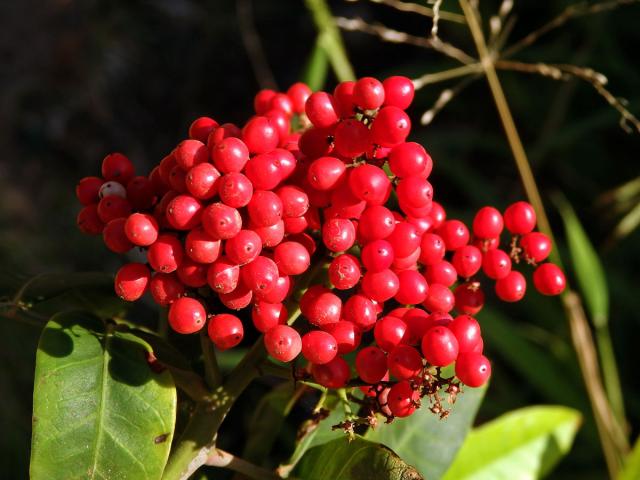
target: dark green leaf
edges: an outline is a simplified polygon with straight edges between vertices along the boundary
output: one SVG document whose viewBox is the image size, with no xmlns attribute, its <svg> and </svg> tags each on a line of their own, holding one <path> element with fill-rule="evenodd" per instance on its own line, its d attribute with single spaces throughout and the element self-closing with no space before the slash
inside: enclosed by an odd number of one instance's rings
<svg viewBox="0 0 640 480">
<path fill-rule="evenodd" d="M 325 84 L 328 72 L 329 62 L 327 54 L 320 44 L 320 41 L 317 39 L 312 52 L 307 61 L 302 77 L 302 81 L 308 85 L 313 91 L 321 90 Z"/>
<path fill-rule="evenodd" d="M 640 479 L 640 440 L 637 440 L 635 445 L 633 449 L 626 459 L 626 463 L 624 468 L 618 477 L 618 480 L 636 480 Z"/>
<path fill-rule="evenodd" d="M 369 429 L 366 438 L 386 445 L 391 448 L 406 461 L 415 466 L 425 478 L 434 479 L 441 477 L 450 465 L 469 431 L 485 393 L 486 388 L 473 389 L 467 387 L 453 406 L 446 406 L 452 410 L 448 417 L 442 420 L 431 412 L 426 406 L 417 410 L 410 418 L 394 420 L 392 424 L 381 424 L 375 429 Z"/>
<path fill-rule="evenodd" d="M 384 446 L 358 437 L 352 441 L 345 437 L 337 439 L 323 445 L 312 448 L 306 453 L 294 471 L 293 476 L 307 480 L 419 480 L 423 478 L 413 467 L 407 464 L 391 450 Z"/>
<path fill-rule="evenodd" d="M 172 379 L 167 371 L 155 373 L 147 362 L 148 344 L 132 334 L 105 330 L 104 324 L 94 317 L 79 313 L 67 313 L 52 317 L 42 332 L 36 359 L 31 466 L 31 477 L 35 480 L 116 478 L 121 479 L 160 479 L 167 459 L 173 434 L 176 409 L 176 394 Z"/>
<path fill-rule="evenodd" d="M 485 480 L 501 478 L 508 479 L 536 479 L 548 474 L 558 461 L 569 452 L 582 417 L 578 411 L 564 407 L 546 406 L 537 406 L 520 409 L 506 414 L 470 432 L 451 467 L 444 476 L 444 480 L 462 480 L 466 479 Z"/>
</svg>

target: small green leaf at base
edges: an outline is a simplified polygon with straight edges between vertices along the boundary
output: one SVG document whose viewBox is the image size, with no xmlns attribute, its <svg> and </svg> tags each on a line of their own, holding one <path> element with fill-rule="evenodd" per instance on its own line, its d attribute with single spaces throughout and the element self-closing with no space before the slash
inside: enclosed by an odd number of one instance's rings
<svg viewBox="0 0 640 480">
<path fill-rule="evenodd" d="M 582 417 L 578 411 L 564 407 L 548 406 L 535 406 L 512 411 L 470 432 L 451 467 L 444 476 L 444 480 L 477 480 L 516 479 L 521 480 L 538 479 L 549 473 L 558 461 L 569 452 Z"/>
<path fill-rule="evenodd" d="M 411 466 L 407 464 L 391 450 L 383 445 L 368 441 L 358 437 L 351 441 L 346 436 L 311 449 L 305 454 L 291 476 L 298 478 L 308 480 L 423 480 L 422 476 Z"/>
<path fill-rule="evenodd" d="M 169 372 L 153 372 L 145 357 L 149 350 L 147 344 L 133 335 L 108 331 L 99 319 L 79 312 L 56 315 L 48 322 L 41 335 L 36 361 L 31 462 L 30 470 L 32 480 L 115 479 L 153 480 L 161 477 L 168 455 L 174 430 L 176 407 L 176 391 Z"/>
</svg>

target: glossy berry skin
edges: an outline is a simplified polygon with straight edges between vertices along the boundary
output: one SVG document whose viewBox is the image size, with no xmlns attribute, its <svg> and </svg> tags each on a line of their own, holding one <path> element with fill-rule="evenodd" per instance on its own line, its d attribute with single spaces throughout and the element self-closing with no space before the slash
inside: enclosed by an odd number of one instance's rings
<svg viewBox="0 0 640 480">
<path fill-rule="evenodd" d="M 290 293 L 291 285 L 290 277 L 285 275 L 286 276 L 279 276 L 275 283 L 269 291 L 258 291 L 254 292 L 255 299 L 271 303 L 280 303 L 284 301 Z"/>
<path fill-rule="evenodd" d="M 237 316 L 231 314 L 223 313 L 211 317 L 209 321 L 207 329 L 209 338 L 219 350 L 226 350 L 235 347 L 242 341 L 244 334 L 243 324 Z"/>
<path fill-rule="evenodd" d="M 248 306 L 253 299 L 253 291 L 241 283 L 236 288 L 236 289 L 229 293 L 223 293 L 219 294 L 219 298 L 222 304 L 227 308 L 231 310 L 240 310 Z"/>
<path fill-rule="evenodd" d="M 413 347 L 401 344 L 395 347 L 389 354 L 387 358 L 389 370 L 392 375 L 399 380 L 408 380 L 418 376 L 423 367 L 422 357 L 418 351 Z"/>
<path fill-rule="evenodd" d="M 323 242 L 328 249 L 334 252 L 339 252 L 347 250 L 354 244 L 356 237 L 356 230 L 351 220 L 339 218 L 334 218 L 325 222 L 322 228 L 322 236 Z"/>
<path fill-rule="evenodd" d="M 333 93 L 334 105 L 340 118 L 348 118 L 353 116 L 355 111 L 355 104 L 353 98 L 353 93 L 356 81 L 342 81 L 336 87 Z"/>
<path fill-rule="evenodd" d="M 182 283 L 187 286 L 193 288 L 197 288 L 204 287 L 207 283 L 207 277 L 206 277 L 208 268 L 207 266 L 193 261 L 187 257 L 183 261 L 176 271 L 177 276 Z"/>
<path fill-rule="evenodd" d="M 189 231 L 185 239 L 185 251 L 188 257 L 192 259 L 193 261 L 204 264 L 209 264 L 218 259 L 220 253 L 221 241 L 214 238 L 204 231 L 204 230 L 201 226 Z"/>
<path fill-rule="evenodd" d="M 155 202 L 156 198 L 156 194 L 151 180 L 144 176 L 138 176 L 130 180 L 126 188 L 126 196 L 131 204 L 134 211 L 147 210 L 151 208 Z"/>
<path fill-rule="evenodd" d="M 103 235 L 103 240 L 108 249 L 115 253 L 125 253 L 135 246 L 126 236 L 125 229 L 126 220 L 123 218 L 117 218 L 107 223 L 104 228 L 102 233 Z"/>
<path fill-rule="evenodd" d="M 279 244 L 274 250 L 274 259 L 279 271 L 283 275 L 299 275 L 308 269 L 310 264 L 310 256 L 308 251 L 301 243 L 290 241 Z"/>
<path fill-rule="evenodd" d="M 394 250 L 391 244 L 385 240 L 374 240 L 364 245 L 361 251 L 361 259 L 364 266 L 369 272 L 378 272 L 390 268 L 394 259 Z"/>
<path fill-rule="evenodd" d="M 338 354 L 343 355 L 352 352 L 359 346 L 361 339 L 361 335 L 354 324 L 352 322 L 341 320 L 341 321 L 323 326 L 323 330 L 332 335 L 337 344 Z"/>
<path fill-rule="evenodd" d="M 311 289 L 307 290 L 300 301 L 300 308 L 302 313 L 311 324 L 321 327 L 330 323 L 335 323 L 340 320 L 342 307 L 342 300 L 336 295 L 324 287 L 315 291 Z"/>
<path fill-rule="evenodd" d="M 329 279 L 333 286 L 340 290 L 344 290 L 352 288 L 356 286 L 360 280 L 361 274 L 360 264 L 355 256 L 348 254 L 341 254 L 334 258 L 330 263 L 328 271 Z"/>
<path fill-rule="evenodd" d="M 526 279 L 519 271 L 512 270 L 508 275 L 496 281 L 495 286 L 495 291 L 497 295 L 502 301 L 509 302 L 516 302 L 522 299 L 526 292 Z"/>
<path fill-rule="evenodd" d="M 428 284 L 437 283 L 450 287 L 457 281 L 458 276 L 457 271 L 451 263 L 445 260 L 443 260 L 427 267 L 424 275 L 428 283 Z"/>
<path fill-rule="evenodd" d="M 346 169 L 345 163 L 341 160 L 335 157 L 328 156 L 324 156 L 316 159 L 310 164 L 307 173 L 307 179 L 310 185 L 315 189 L 323 191 L 335 188 L 344 177 Z"/>
<path fill-rule="evenodd" d="M 349 321 L 355 324 L 360 331 L 366 331 L 370 329 L 375 325 L 377 317 L 377 313 L 374 305 L 372 301 L 364 295 L 360 294 L 355 294 L 357 295 L 350 296 L 344 304 L 343 313 L 345 320 Z"/>
<path fill-rule="evenodd" d="M 204 143 L 193 139 L 189 139 L 181 142 L 174 151 L 174 157 L 177 164 L 180 167 L 185 171 L 188 171 L 196 165 L 207 161 L 209 157 L 209 152 Z"/>
<path fill-rule="evenodd" d="M 225 244 L 225 255 L 232 261 L 239 265 L 243 265 L 252 261 L 259 255 L 262 249 L 262 242 L 258 234 L 251 230 L 240 230 L 237 235 L 227 240 Z"/>
<path fill-rule="evenodd" d="M 498 249 L 494 249 L 488 251 L 483 254 L 482 267 L 483 272 L 491 279 L 498 280 L 507 276 L 511 272 L 512 264 L 510 257 L 505 251 Z"/>
<path fill-rule="evenodd" d="M 306 100 L 312 94 L 312 90 L 306 84 L 301 82 L 297 82 L 290 86 L 286 93 L 290 99 L 292 104 L 293 112 L 300 114 L 300 113 L 304 113 Z"/>
<path fill-rule="evenodd" d="M 320 365 L 316 364 L 311 364 L 311 373 L 314 380 L 321 385 L 327 388 L 335 389 L 344 387 L 347 383 L 351 375 L 349 364 L 340 356 L 336 356 L 333 360 L 325 364 Z"/>
<path fill-rule="evenodd" d="M 412 175 L 401 179 L 396 186 L 396 191 L 399 201 L 413 208 L 418 208 L 431 207 L 431 203 L 433 198 L 433 187 L 429 182 L 420 176 Z"/>
<path fill-rule="evenodd" d="M 184 253 L 182 244 L 176 236 L 169 234 L 161 234 L 153 244 L 149 248 L 147 254 L 147 259 L 152 268 L 157 272 L 168 273 L 175 271 L 182 262 Z"/>
<path fill-rule="evenodd" d="M 106 181 L 114 180 L 122 184 L 126 184 L 135 174 L 135 170 L 131 161 L 124 155 L 120 153 L 111 153 L 103 159 L 101 170 L 102 176 Z"/>
<path fill-rule="evenodd" d="M 426 309 L 432 312 L 441 312 L 448 313 L 455 307 L 455 298 L 450 289 L 443 285 L 437 283 L 429 285 L 427 297 L 423 303 Z"/>
<path fill-rule="evenodd" d="M 220 177 L 220 173 L 214 166 L 209 163 L 200 163 L 189 170 L 185 177 L 185 186 L 189 193 L 194 197 L 202 200 L 211 198 L 217 193 L 218 187 L 218 181 Z"/>
<path fill-rule="evenodd" d="M 219 258 L 213 263 L 210 266 L 207 272 L 207 283 L 214 292 L 221 294 L 227 294 L 235 290 L 238 285 L 240 274 L 240 266 L 224 256 Z"/>
<path fill-rule="evenodd" d="M 380 168 L 370 164 L 364 164 L 353 168 L 349 178 L 349 185 L 354 195 L 358 198 L 367 202 L 368 205 L 383 205 L 389 197 L 391 190 L 391 183 L 385 172 Z"/>
<path fill-rule="evenodd" d="M 76 196 L 82 205 L 86 206 L 95 203 L 99 200 L 99 192 L 104 182 L 103 178 L 95 177 L 83 177 L 76 186 Z"/>
<path fill-rule="evenodd" d="M 382 83 L 378 80 L 372 77 L 363 77 L 355 82 L 353 90 L 353 101 L 361 110 L 374 110 L 380 107 L 384 103 L 385 97 L 385 90 Z"/>
<path fill-rule="evenodd" d="M 392 233 L 395 228 L 395 220 L 391 211 L 383 206 L 372 206 L 365 209 L 360 217 L 358 225 L 358 235 L 363 241 L 367 242 L 377 240 L 386 239 Z"/>
<path fill-rule="evenodd" d="M 127 200 L 121 197 L 113 195 L 109 195 L 102 198 L 98 204 L 97 209 L 97 213 L 100 220 L 105 224 L 114 219 L 119 218 L 127 218 L 131 213 L 131 205 Z"/>
<path fill-rule="evenodd" d="M 271 89 L 262 89 L 255 95 L 254 100 L 254 109 L 257 114 L 261 115 L 267 112 L 271 107 L 271 102 L 277 93 L 277 92 Z"/>
<path fill-rule="evenodd" d="M 533 275 L 533 280 L 536 290 L 542 294 L 550 296 L 558 295 L 563 292 L 566 287 L 566 279 L 562 270 L 556 265 L 552 263 L 544 263 L 536 268 Z"/>
<path fill-rule="evenodd" d="M 278 146 L 279 138 L 278 133 L 274 125 L 270 122 L 268 118 L 264 116 L 257 116 L 249 120 L 242 130 L 242 138 L 250 153 L 255 154 L 261 154 L 269 152 Z"/>
<path fill-rule="evenodd" d="M 508 231 L 514 235 L 523 235 L 530 232 L 535 228 L 536 222 L 536 213 L 532 206 L 528 202 L 520 201 L 509 206 L 504 213 L 504 224 Z"/>
<path fill-rule="evenodd" d="M 447 251 L 454 251 L 466 245 L 469 241 L 470 235 L 468 230 L 464 223 L 458 220 L 453 219 L 451 220 L 446 220 L 438 230 L 438 234 L 442 237 Z"/>
<path fill-rule="evenodd" d="M 254 191 L 252 183 L 243 173 L 232 172 L 224 175 L 217 181 L 217 187 L 220 199 L 224 204 L 234 208 L 240 208 L 248 205 L 254 195 Z"/>
<path fill-rule="evenodd" d="M 433 164 L 432 159 L 420 144 L 413 142 L 406 142 L 398 145 L 391 149 L 388 157 L 389 167 L 394 175 L 401 178 L 420 175 L 423 178 L 427 178 L 431 172 Z"/>
<path fill-rule="evenodd" d="M 321 330 L 312 330 L 302 336 L 302 355 L 311 363 L 320 365 L 328 363 L 336 357 L 338 350 L 336 339 L 329 333 Z"/>
<path fill-rule="evenodd" d="M 389 391 L 387 397 L 387 405 L 393 416 L 400 418 L 410 416 L 416 410 L 419 400 L 419 393 L 412 388 L 408 381 L 401 381 L 392 386 Z"/>
<path fill-rule="evenodd" d="M 388 369 L 387 358 L 386 354 L 379 348 L 375 346 L 369 346 L 360 350 L 356 355 L 355 364 L 356 371 L 361 379 L 365 382 L 370 384 L 374 384 L 382 380 L 387 373 Z"/>
<path fill-rule="evenodd" d="M 461 313 L 471 315 L 475 315 L 481 311 L 485 302 L 485 296 L 483 291 L 478 282 L 467 282 L 457 286 L 454 292 L 455 300 L 455 308 Z"/>
<path fill-rule="evenodd" d="M 485 206 L 477 212 L 474 218 L 472 226 L 473 233 L 476 238 L 487 239 L 499 237 L 504 227 L 504 223 L 501 213 L 493 207 L 489 206 Z"/>
<path fill-rule="evenodd" d="M 423 234 L 421 239 L 420 246 L 421 251 L 419 259 L 420 263 L 429 266 L 441 262 L 444 257 L 446 250 L 446 246 L 442 237 L 434 233 L 428 233 Z"/>
<path fill-rule="evenodd" d="M 380 109 L 371 126 L 371 136 L 372 142 L 383 147 L 392 147 L 405 141 L 411 129 L 411 122 L 408 115 L 402 110 L 393 106 L 388 106 Z"/>
<path fill-rule="evenodd" d="M 423 275 L 417 271 L 413 270 L 406 270 L 398 272 L 399 288 L 394 298 L 398 303 L 408 305 L 420 304 L 426 299 L 428 291 L 428 285 Z"/>
<path fill-rule="evenodd" d="M 422 340 L 421 345 L 422 352 L 425 358 L 431 365 L 443 367 L 449 365 L 455 361 L 459 351 L 458 340 L 449 328 L 442 326 L 435 326 L 428 330 L 425 334 Z"/>
<path fill-rule="evenodd" d="M 186 290 L 184 285 L 177 277 L 174 273 L 169 274 L 161 273 L 155 273 L 149 284 L 149 290 L 155 302 L 161 306 L 167 306 L 177 299 L 184 295 Z"/>
<path fill-rule="evenodd" d="M 393 76 L 383 80 L 383 85 L 385 96 L 384 105 L 389 106 L 394 106 L 404 110 L 408 108 L 413 100 L 414 96 L 414 87 L 413 83 L 409 78 L 402 76 Z"/>
<path fill-rule="evenodd" d="M 308 196 L 304 191 L 304 190 L 296 186 L 290 185 L 284 185 L 277 190 L 277 194 L 282 202 L 283 217 L 288 218 L 300 217 L 308 211 L 309 207 L 309 200 Z"/>
<path fill-rule="evenodd" d="M 325 92 L 313 92 L 307 99 L 305 105 L 305 113 L 314 126 L 320 128 L 326 128 L 336 124 L 338 120 L 338 115 L 335 106 L 333 97 L 329 94 Z"/>
<path fill-rule="evenodd" d="M 453 320 L 448 326 L 458 341 L 459 353 L 464 353 L 477 351 L 482 341 L 480 325 L 478 323 L 475 318 L 469 315 L 460 315 Z"/>
<path fill-rule="evenodd" d="M 218 202 L 207 206 L 203 211 L 201 220 L 203 228 L 211 237 L 224 240 L 232 238 L 238 235 L 242 228 L 242 219 L 238 210 L 234 208 Z"/>
<path fill-rule="evenodd" d="M 436 325 L 436 323 L 430 320 L 430 314 L 423 310 L 418 308 L 410 308 L 408 312 L 401 318 L 407 325 L 408 330 L 406 336 L 406 343 L 410 345 L 419 345 L 424 335 L 429 328 Z"/>
<path fill-rule="evenodd" d="M 124 232 L 131 243 L 138 246 L 148 246 L 152 244 L 157 240 L 159 232 L 159 227 L 157 222 L 153 216 L 140 213 L 134 213 L 128 217 L 124 225 Z"/>
<path fill-rule="evenodd" d="M 213 119 L 208 117 L 199 117 L 191 123 L 188 131 L 189 133 L 189 137 L 204 143 L 206 142 L 209 135 L 219 124 Z"/>
<path fill-rule="evenodd" d="M 252 223 L 256 226 L 260 227 L 273 225 L 282 219 L 282 202 L 276 193 L 270 191 L 256 190 L 247 206 L 247 210 Z"/>
<path fill-rule="evenodd" d="M 370 130 L 362 123 L 355 119 L 347 119 L 340 122 L 336 127 L 334 134 L 334 139 L 335 151 L 342 156 L 348 158 L 354 158 L 360 156 L 368 149 L 371 144 L 370 137 Z"/>
<path fill-rule="evenodd" d="M 286 323 L 288 313 L 286 307 L 281 303 L 270 303 L 260 300 L 254 302 L 251 313 L 252 321 L 255 327 L 259 332 L 264 333 L 278 325 L 282 325 Z"/>
<path fill-rule="evenodd" d="M 408 330 L 407 325 L 403 320 L 392 316 L 385 316 L 376 322 L 374 329 L 374 337 L 377 344 L 384 351 L 389 352 L 398 345 L 404 342 Z"/>
<path fill-rule="evenodd" d="M 466 245 L 456 250 L 452 258 L 452 263 L 459 276 L 463 278 L 469 278 L 476 274 L 480 269 L 482 265 L 483 256 L 481 251 L 477 247 L 470 245 Z"/>
<path fill-rule="evenodd" d="M 189 334 L 194 333 L 202 329 L 206 321 L 206 312 L 203 306 L 198 300 L 188 297 L 182 297 L 172 302 L 168 315 L 168 321 L 173 330 L 182 334 Z"/>
<path fill-rule="evenodd" d="M 376 272 L 366 272 L 362 280 L 362 289 L 365 294 L 373 300 L 380 302 L 386 301 L 392 298 L 397 294 L 400 287 L 397 275 L 391 269 L 387 269 Z"/>
<path fill-rule="evenodd" d="M 523 251 L 525 260 L 530 263 L 539 263 L 547 259 L 547 258 L 551 252 L 552 246 L 550 238 L 542 232 L 531 232 L 522 236 L 519 241 L 519 244 Z"/>
<path fill-rule="evenodd" d="M 421 243 L 421 238 L 416 227 L 412 224 L 407 222 L 398 222 L 395 227 L 393 232 L 387 237 L 387 241 L 392 245 L 395 257 L 400 258 L 406 257 L 414 253 L 419 247 Z"/>
<path fill-rule="evenodd" d="M 491 375 L 491 366 L 487 358 L 479 353 L 469 352 L 467 353 L 461 353 L 456 360 L 455 371 L 456 375 L 460 380 L 461 382 L 470 387 L 475 388 L 479 387 L 485 384 Z"/>
<path fill-rule="evenodd" d="M 121 267 L 118 271 L 115 278 L 115 290 L 117 295 L 124 300 L 129 301 L 135 301 L 142 297 L 148 286 L 151 279 L 151 275 L 149 270 L 144 264 L 138 263 L 128 263 Z"/>
<path fill-rule="evenodd" d="M 178 195 L 167 205 L 166 217 L 170 225 L 177 230 L 190 230 L 197 226 L 200 222 L 202 211 L 202 205 L 200 201 L 189 195 Z"/>
<path fill-rule="evenodd" d="M 218 142 L 212 150 L 211 154 L 214 166 L 222 173 L 240 173 L 249 159 L 249 151 L 245 143 L 240 138 L 229 137 Z"/>
<path fill-rule="evenodd" d="M 279 276 L 277 266 L 273 260 L 264 256 L 258 256 L 242 267 L 240 271 L 242 282 L 246 287 L 253 291 L 269 291 L 275 284 Z"/>
<path fill-rule="evenodd" d="M 273 358 L 282 362 L 289 362 L 296 358 L 300 353 L 302 348 L 302 342 L 299 333 L 294 329 L 287 325 L 278 325 L 269 330 L 265 333 L 264 340 L 265 347 L 267 351 Z"/>
</svg>

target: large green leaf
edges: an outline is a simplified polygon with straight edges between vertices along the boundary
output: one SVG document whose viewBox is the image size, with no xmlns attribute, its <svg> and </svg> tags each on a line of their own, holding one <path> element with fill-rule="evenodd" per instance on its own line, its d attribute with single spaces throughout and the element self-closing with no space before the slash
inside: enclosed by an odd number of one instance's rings
<svg viewBox="0 0 640 480">
<path fill-rule="evenodd" d="M 626 459 L 625 467 L 618 477 L 618 480 L 636 480 L 640 479 L 640 438 L 636 443 L 633 449 Z"/>
<path fill-rule="evenodd" d="M 469 431 L 485 393 L 486 388 L 466 388 L 451 408 L 451 412 L 446 419 L 441 419 L 430 411 L 426 406 L 417 410 L 410 418 L 402 419 L 396 419 L 392 424 L 381 424 L 375 429 L 369 429 L 366 438 L 383 444 L 391 448 L 406 461 L 415 466 L 429 480 L 440 478 L 450 465 Z"/>
<path fill-rule="evenodd" d="M 98 319 L 83 313 L 65 313 L 53 317 L 42 331 L 36 359 L 31 466 L 31 478 L 35 480 L 76 479 L 160 479 L 168 455 L 174 430 L 176 407 L 176 391 L 169 372 L 153 372 L 147 361 L 148 344 L 130 333 L 112 332 Z"/>
<path fill-rule="evenodd" d="M 538 479 L 547 474 L 553 467 L 570 449 L 581 420 L 579 411 L 564 407 L 546 406 L 538 406 L 520 409 L 506 414 L 470 432 L 452 465 L 444 477 L 445 480 L 493 480 L 502 479 L 509 480 L 516 479 L 521 480 Z"/>
<path fill-rule="evenodd" d="M 307 480 L 419 480 L 423 478 L 416 469 L 407 464 L 390 449 L 382 445 L 365 440 L 359 437 L 351 441 L 347 438 L 343 437 L 313 448 L 306 453 L 294 471 L 293 476 Z"/>
</svg>

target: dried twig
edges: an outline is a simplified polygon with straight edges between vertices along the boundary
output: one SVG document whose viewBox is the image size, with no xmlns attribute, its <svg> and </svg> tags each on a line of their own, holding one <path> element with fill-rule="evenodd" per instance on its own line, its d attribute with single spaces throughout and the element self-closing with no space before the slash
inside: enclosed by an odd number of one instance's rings
<svg viewBox="0 0 640 480">
<path fill-rule="evenodd" d="M 414 85 L 415 90 L 419 90 L 425 86 L 447 80 L 475 73 L 482 72 L 482 66 L 479 62 L 438 72 L 426 74 L 418 78 L 412 80 Z"/>
<path fill-rule="evenodd" d="M 443 0 L 433 0 L 433 22 L 431 32 L 431 36 L 433 39 L 438 38 L 438 29 L 441 12 L 440 10 Z"/>
<path fill-rule="evenodd" d="M 395 9 L 399 11 L 419 14 L 428 17 L 434 17 L 434 9 L 412 2 L 404 2 L 400 0 L 368 0 L 372 3 L 381 4 Z M 464 24 L 465 20 L 463 15 L 458 14 L 446 11 L 440 11 L 440 18 L 444 20 L 451 21 L 457 23 Z M 354 3 L 359 0 L 345 0 Z"/>
<path fill-rule="evenodd" d="M 466 65 L 477 61 L 475 59 L 456 47 L 437 38 L 428 38 L 415 36 L 400 31 L 394 30 L 380 24 L 371 24 L 366 22 L 360 18 L 351 18 L 337 17 L 335 20 L 337 25 L 341 28 L 348 31 L 356 31 L 373 35 L 387 42 L 412 45 L 435 50 Z"/>
<path fill-rule="evenodd" d="M 421 124 L 426 125 L 430 124 L 438 113 L 454 98 L 463 90 L 474 81 L 481 77 L 480 73 L 464 78 L 455 85 L 442 91 L 433 106 L 429 110 L 425 111 L 421 117 Z"/>
</svg>

